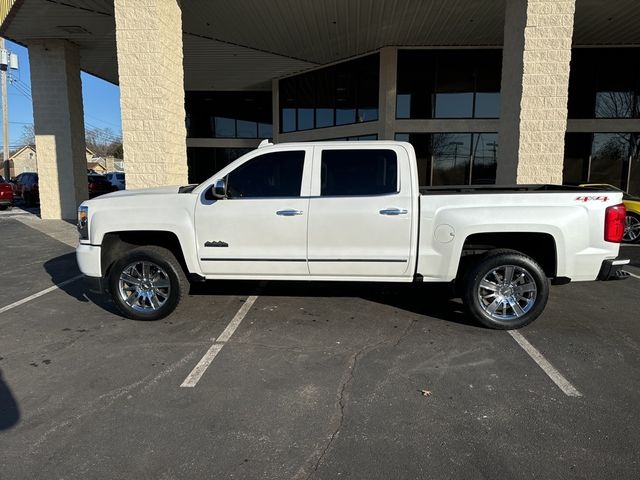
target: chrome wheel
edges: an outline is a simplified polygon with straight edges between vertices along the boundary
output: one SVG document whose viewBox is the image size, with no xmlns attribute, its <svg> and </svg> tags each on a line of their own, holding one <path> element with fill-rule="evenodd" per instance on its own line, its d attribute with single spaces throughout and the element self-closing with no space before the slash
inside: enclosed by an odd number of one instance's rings
<svg viewBox="0 0 640 480">
<path fill-rule="evenodd" d="M 146 313 L 159 310 L 165 304 L 169 297 L 171 289 L 170 284 L 170 279 L 165 270 L 153 262 L 147 261 L 136 261 L 125 267 L 120 275 L 118 283 L 120 297 L 128 306 L 137 311 Z"/>
<path fill-rule="evenodd" d="M 625 228 L 623 237 L 623 241 L 628 242 L 636 242 L 640 237 L 640 220 L 638 217 L 631 215 L 626 215 L 625 220 Z"/>
<path fill-rule="evenodd" d="M 478 287 L 477 294 L 479 303 L 484 312 L 490 317 L 497 320 L 514 320 L 520 318 L 531 310 L 536 302 L 537 288 L 534 278 L 526 269 L 513 265 L 504 265 L 493 269 L 482 279 Z"/>
</svg>

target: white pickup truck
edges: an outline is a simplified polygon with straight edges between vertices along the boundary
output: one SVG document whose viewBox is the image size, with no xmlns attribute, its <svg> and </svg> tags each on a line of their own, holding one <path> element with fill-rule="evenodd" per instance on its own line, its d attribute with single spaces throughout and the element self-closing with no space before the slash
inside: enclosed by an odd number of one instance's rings
<svg viewBox="0 0 640 480">
<path fill-rule="evenodd" d="M 410 144 L 397 141 L 264 144 L 227 166 L 202 184 L 115 192 L 83 203 L 79 208 L 77 260 L 91 291 L 108 291 L 125 316 L 136 319 L 160 319 L 172 313 L 192 281 L 219 280 L 315 280 L 385 282 L 453 282 L 471 315 L 486 326 L 501 329 L 519 328 L 541 315 L 547 301 L 550 282 L 585 281 L 625 277 L 621 267 L 629 261 L 617 258 L 624 229 L 625 212 L 620 193 L 550 185 L 419 187 L 416 154 Z"/>
</svg>

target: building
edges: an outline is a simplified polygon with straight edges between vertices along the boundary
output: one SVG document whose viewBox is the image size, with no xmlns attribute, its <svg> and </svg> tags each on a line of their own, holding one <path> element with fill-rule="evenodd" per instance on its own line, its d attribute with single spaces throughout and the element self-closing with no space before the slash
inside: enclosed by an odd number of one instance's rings
<svg viewBox="0 0 640 480">
<path fill-rule="evenodd" d="M 4 0 L 1 4 L 2 35 L 29 47 L 35 124 L 42 174 L 41 189 L 43 218 L 74 217 L 77 204 L 85 197 L 82 106 L 79 75 L 80 68 L 120 86 L 123 135 L 128 188 L 198 182 L 267 137 L 282 141 L 377 138 L 409 140 L 420 158 L 420 180 L 422 184 L 607 182 L 640 194 L 640 110 L 638 98 L 640 90 L 640 3 L 635 0 L 320 0 L 312 3 L 295 0 L 256 1 L 178 0 L 65 0 Z"/>
<path fill-rule="evenodd" d="M 11 177 L 11 179 L 24 172 L 38 172 L 38 161 L 35 145 L 27 144 L 16 151 L 9 157 Z M 94 155 L 92 151 L 87 148 L 85 150 L 85 160 L 87 163 L 87 168 L 92 168 L 90 164 L 94 163 Z"/>
</svg>

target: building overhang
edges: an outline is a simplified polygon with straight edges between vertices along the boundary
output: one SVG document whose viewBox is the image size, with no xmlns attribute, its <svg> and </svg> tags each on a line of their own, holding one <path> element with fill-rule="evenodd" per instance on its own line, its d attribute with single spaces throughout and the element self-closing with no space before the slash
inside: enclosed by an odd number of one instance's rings
<svg viewBox="0 0 640 480">
<path fill-rule="evenodd" d="M 345 1 L 301 2 L 297 0 L 246 0 L 231 2 L 216 0 L 192 0 L 182 3 L 185 85 L 186 90 L 268 90 L 272 79 L 370 52 L 386 46 L 465 47 L 502 45 L 504 25 L 504 0 L 433 0 Z M 1 35 L 27 46 L 30 40 L 51 38 L 66 39 L 79 45 L 83 70 L 114 83 L 118 82 L 114 11 L 113 0 L 0 0 Z M 577 0 L 573 45 L 640 45 L 640 2 L 629 0 L 606 2 L 599 0 Z"/>
</svg>

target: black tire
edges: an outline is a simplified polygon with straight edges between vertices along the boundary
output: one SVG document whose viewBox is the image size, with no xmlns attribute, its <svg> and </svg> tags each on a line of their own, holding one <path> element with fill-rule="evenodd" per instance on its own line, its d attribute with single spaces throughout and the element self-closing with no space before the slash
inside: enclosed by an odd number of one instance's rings
<svg viewBox="0 0 640 480">
<path fill-rule="evenodd" d="M 125 317 L 136 320 L 157 320 L 167 317 L 177 308 L 184 295 L 189 292 L 189 283 L 181 265 L 172 252 L 165 248 L 154 246 L 145 246 L 136 248 L 128 252 L 114 263 L 110 270 L 108 280 L 109 291 L 114 302 Z M 157 309 L 144 311 L 140 309 L 145 307 L 137 304 L 135 308 L 126 302 L 120 289 L 120 278 L 126 268 L 138 262 L 148 262 L 162 269 L 166 275 L 169 286 L 168 295 L 164 298 L 164 302 Z M 148 305 L 151 309 L 151 301 Z"/>
<path fill-rule="evenodd" d="M 462 283 L 462 299 L 469 314 L 480 323 L 488 328 L 504 330 L 518 329 L 534 321 L 544 310 L 548 300 L 549 292 L 549 281 L 540 265 L 531 258 L 515 250 L 491 250 L 484 255 L 467 271 Z M 499 301 L 501 297 L 491 301 L 492 289 L 481 289 L 480 285 L 485 277 L 496 278 L 496 283 L 501 282 L 496 275 L 492 277 L 494 270 L 500 272 L 503 267 L 511 267 L 522 276 L 520 280 L 514 280 L 515 283 L 495 285 L 508 292 L 514 292 L 512 285 L 517 284 L 516 288 L 529 289 L 531 284 L 535 283 L 535 292 L 526 292 L 522 300 L 525 307 L 518 301 L 520 315 L 515 318 L 498 318 L 518 315 L 515 308 Z M 502 316 L 496 309 L 493 315 L 488 311 L 495 302 L 501 306 Z M 481 292 L 487 293 L 487 298 L 481 299 Z M 498 288 L 495 295 L 500 295 Z M 506 311 L 511 311 L 510 316 Z M 516 282 L 528 282 L 520 284 Z"/>
<path fill-rule="evenodd" d="M 25 206 L 29 208 L 33 208 L 37 205 L 36 196 L 31 192 L 25 192 L 24 194 L 24 198 Z"/>
<path fill-rule="evenodd" d="M 637 214 L 632 212 L 627 212 L 626 215 L 626 221 L 625 225 L 628 225 L 631 221 L 631 223 L 640 222 L 640 215 Z M 632 244 L 640 242 L 640 235 L 636 236 L 638 237 L 632 238 L 623 238 L 624 243 Z M 625 237 L 627 236 L 627 232 L 625 232 Z"/>
<path fill-rule="evenodd" d="M 0 205 L 0 211 L 9 210 L 11 210 L 11 205 Z"/>
</svg>

